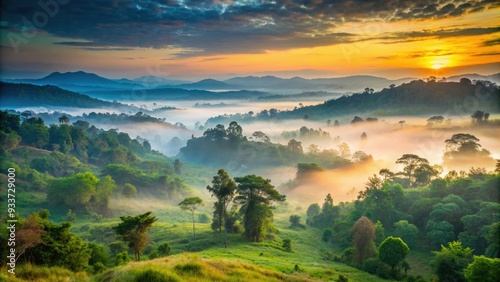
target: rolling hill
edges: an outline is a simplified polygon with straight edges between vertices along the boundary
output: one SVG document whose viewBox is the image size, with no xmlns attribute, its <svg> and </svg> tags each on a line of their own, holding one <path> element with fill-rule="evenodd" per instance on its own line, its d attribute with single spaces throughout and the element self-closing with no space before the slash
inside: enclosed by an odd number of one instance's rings
<svg viewBox="0 0 500 282">
<path fill-rule="evenodd" d="M 90 108 L 106 108 L 127 111 L 131 110 L 135 111 L 139 110 L 138 108 L 129 106 L 115 102 L 104 101 L 81 94 L 63 89 L 52 85 L 47 85 L 41 86 L 30 84 L 0 82 L 0 104 L 3 108 L 30 107 L 48 107 L 52 106 L 67 107 Z"/>
</svg>

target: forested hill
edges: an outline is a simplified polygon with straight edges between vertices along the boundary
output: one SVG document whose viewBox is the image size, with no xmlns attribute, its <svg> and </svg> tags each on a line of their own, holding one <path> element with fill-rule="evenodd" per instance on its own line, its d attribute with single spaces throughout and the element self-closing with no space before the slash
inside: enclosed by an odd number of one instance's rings
<svg viewBox="0 0 500 282">
<path fill-rule="evenodd" d="M 464 77 L 460 82 L 447 82 L 430 79 L 426 82 L 422 80 L 417 80 L 397 86 L 393 85 L 378 92 L 374 92 L 372 88 L 366 88 L 364 92 L 350 95 L 345 95 L 336 99 L 330 100 L 318 105 L 302 107 L 287 111 L 281 111 L 274 109 L 267 109 L 255 114 L 237 114 L 213 117 L 206 122 L 210 124 L 226 123 L 232 121 L 241 121 L 277 119 L 305 119 L 318 120 L 337 117 L 345 115 L 358 115 L 363 113 L 374 116 L 442 114 L 451 115 L 469 115 L 478 110 L 496 113 L 500 113 L 500 91 L 497 85 L 488 81 L 472 81 Z"/>
<path fill-rule="evenodd" d="M 134 108 L 123 104 L 104 101 L 74 92 L 68 91 L 52 85 L 39 86 L 30 84 L 21 84 L 0 82 L 0 105 L 5 108 L 12 107 L 27 107 L 34 106 L 38 107 L 43 106 L 77 107 L 82 108 L 111 108 L 119 110 L 139 110 L 138 108 Z"/>
<path fill-rule="evenodd" d="M 431 114 L 440 114 L 459 115 L 480 110 L 496 113 L 500 112 L 500 94 L 499 87 L 492 83 L 485 81 L 480 81 L 473 83 L 468 79 L 464 79 L 459 82 L 440 82 L 432 80 L 427 82 L 418 80 L 395 87 L 386 88 L 374 94 L 371 89 L 367 89 L 362 93 L 355 94 L 328 101 L 320 105 L 305 107 L 281 113 L 281 117 L 301 118 L 305 115 L 312 119 L 348 114 L 355 114 L 367 112 L 382 116 L 386 115 Z"/>
</svg>

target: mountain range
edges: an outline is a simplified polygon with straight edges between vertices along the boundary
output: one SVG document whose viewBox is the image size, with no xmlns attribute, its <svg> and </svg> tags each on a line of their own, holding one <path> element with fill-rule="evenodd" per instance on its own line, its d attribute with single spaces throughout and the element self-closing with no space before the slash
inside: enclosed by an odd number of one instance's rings
<svg viewBox="0 0 500 282">
<path fill-rule="evenodd" d="M 24 83 L 39 85 L 54 85 L 72 91 L 83 93 L 117 90 L 129 90 L 152 89 L 174 88 L 190 90 L 209 90 L 213 91 L 242 90 L 253 90 L 273 93 L 288 94 L 296 94 L 305 91 L 323 91 L 341 93 L 358 92 L 370 87 L 376 91 L 388 87 L 392 84 L 397 85 L 411 81 L 418 78 L 404 78 L 393 80 L 375 76 L 361 75 L 331 78 L 325 78 L 305 79 L 300 77 L 284 78 L 273 76 L 256 76 L 234 77 L 226 80 L 204 79 L 196 82 L 168 79 L 151 75 L 141 77 L 134 79 L 110 79 L 95 74 L 81 71 L 63 73 L 55 72 L 38 79 L 18 79 L 4 80 L 5 82 Z M 449 77 L 447 81 L 457 81 L 464 77 L 474 80 L 488 80 L 496 83 L 500 83 L 500 73 L 491 75 L 467 74 Z"/>
</svg>

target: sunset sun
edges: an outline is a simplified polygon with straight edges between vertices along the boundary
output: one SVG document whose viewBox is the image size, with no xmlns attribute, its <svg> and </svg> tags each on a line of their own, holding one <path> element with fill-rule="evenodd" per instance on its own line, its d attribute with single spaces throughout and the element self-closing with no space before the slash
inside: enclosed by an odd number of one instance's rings
<svg viewBox="0 0 500 282">
<path fill-rule="evenodd" d="M 430 67 L 433 69 L 438 70 L 449 65 L 450 61 L 448 58 L 442 57 L 434 57 L 429 63 Z"/>
<path fill-rule="evenodd" d="M 437 70 L 441 69 L 443 66 L 444 65 L 440 63 L 436 63 L 432 65 L 431 68 Z"/>
</svg>

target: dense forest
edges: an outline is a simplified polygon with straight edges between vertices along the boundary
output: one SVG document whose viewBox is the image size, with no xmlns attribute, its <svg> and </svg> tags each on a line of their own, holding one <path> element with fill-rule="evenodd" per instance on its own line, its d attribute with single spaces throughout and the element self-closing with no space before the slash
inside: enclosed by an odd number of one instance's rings
<svg viewBox="0 0 500 282">
<path fill-rule="evenodd" d="M 350 95 L 344 95 L 338 98 L 330 100 L 318 105 L 310 106 L 300 106 L 288 111 L 281 111 L 274 109 L 269 109 L 256 113 L 250 113 L 231 115 L 225 115 L 214 117 L 208 120 L 207 124 L 225 123 L 231 121 L 248 121 L 282 119 L 304 119 L 319 120 L 346 115 L 363 114 L 379 116 L 413 115 L 432 114 L 440 113 L 448 115 L 461 115 L 465 112 L 481 109 L 498 114 L 500 102 L 500 91 L 496 84 L 486 81 L 472 81 L 466 78 L 461 79 L 460 82 L 448 82 L 431 77 L 427 81 L 417 80 L 397 86 L 393 85 L 378 92 L 370 88 L 366 88 L 363 92 Z"/>
<path fill-rule="evenodd" d="M 460 281 L 495 280 L 500 259 L 500 162 L 496 160 L 496 171 L 489 171 L 480 166 L 464 171 L 451 170 L 442 176 L 443 168 L 415 154 L 405 154 L 392 161 L 404 167 L 398 173 L 385 168 L 367 179 L 356 200 L 339 203 L 328 193 L 323 202 L 307 204 L 307 209 L 291 208 L 287 195 L 317 175 L 330 169 L 362 166 L 373 161 L 372 156 L 362 151 L 351 152 L 347 143 L 338 143 L 338 149 L 321 150 L 314 144 L 303 150 L 301 140 L 335 140 L 326 132 L 305 127 L 295 131 L 284 131 L 281 136 L 290 140 L 287 145 L 275 144 L 263 131 L 255 131 L 248 137 L 244 135 L 242 126 L 235 122 L 206 129 L 201 137 L 191 137 L 175 161 L 153 150 L 147 140 L 129 138 L 128 134 L 114 130 L 102 130 L 81 119 L 71 123 L 67 116 L 60 116 L 58 124 L 46 125 L 43 119 L 28 112 L 20 113 L 1 111 L 0 115 L 1 171 L 15 170 L 15 187 L 18 200 L 17 260 L 19 277 L 28 280 L 38 275 L 36 267 L 63 267 L 59 270 L 47 270 L 51 275 L 87 277 L 92 274 L 99 281 L 120 281 L 118 270 L 134 281 L 152 281 L 152 277 L 173 277 L 179 281 L 194 275 L 215 280 L 211 262 L 179 257 L 186 261 L 172 267 L 172 271 L 155 267 L 133 272 L 118 267 L 129 262 L 181 254 L 185 252 L 206 252 L 214 257 L 223 250 L 242 252 L 251 259 L 255 254 L 245 254 L 250 247 L 263 264 L 276 265 L 283 280 L 334 279 L 338 281 L 361 281 L 383 279 L 411 281 Z M 469 133 L 458 133 L 446 140 L 447 148 L 442 158 L 451 163 L 483 158 L 483 162 L 494 161 L 479 139 Z M 271 167 L 290 164 L 296 171 L 295 179 L 278 186 L 262 176 L 243 173 L 253 167 Z M 133 214 L 116 203 L 141 203 L 150 211 Z M 297 263 L 286 270 L 273 259 L 283 255 Z M 334 270 L 320 274 L 312 270 L 310 259 Z M 483 111 L 472 114 L 477 126 L 489 122 Z M 185 212 L 181 224 L 167 219 L 178 217 L 178 208 Z M 8 228 L 2 228 L 1 243 L 8 244 Z M 3 264 L 9 263 L 7 249 L 2 249 Z M 435 116 L 428 119 L 431 125 L 441 119 Z M 7 185 L 0 196 L 6 201 Z M 201 185 L 207 186 L 204 192 L 195 188 Z"/>
<path fill-rule="evenodd" d="M 4 108 L 15 107 L 27 107 L 32 106 L 36 107 L 51 106 L 67 107 L 90 108 L 101 108 L 128 111 L 137 111 L 139 108 L 122 104 L 117 102 L 110 102 L 104 101 L 81 94 L 73 92 L 51 85 L 40 86 L 29 84 L 23 84 L 0 82 L 1 96 L 1 103 Z"/>
</svg>

